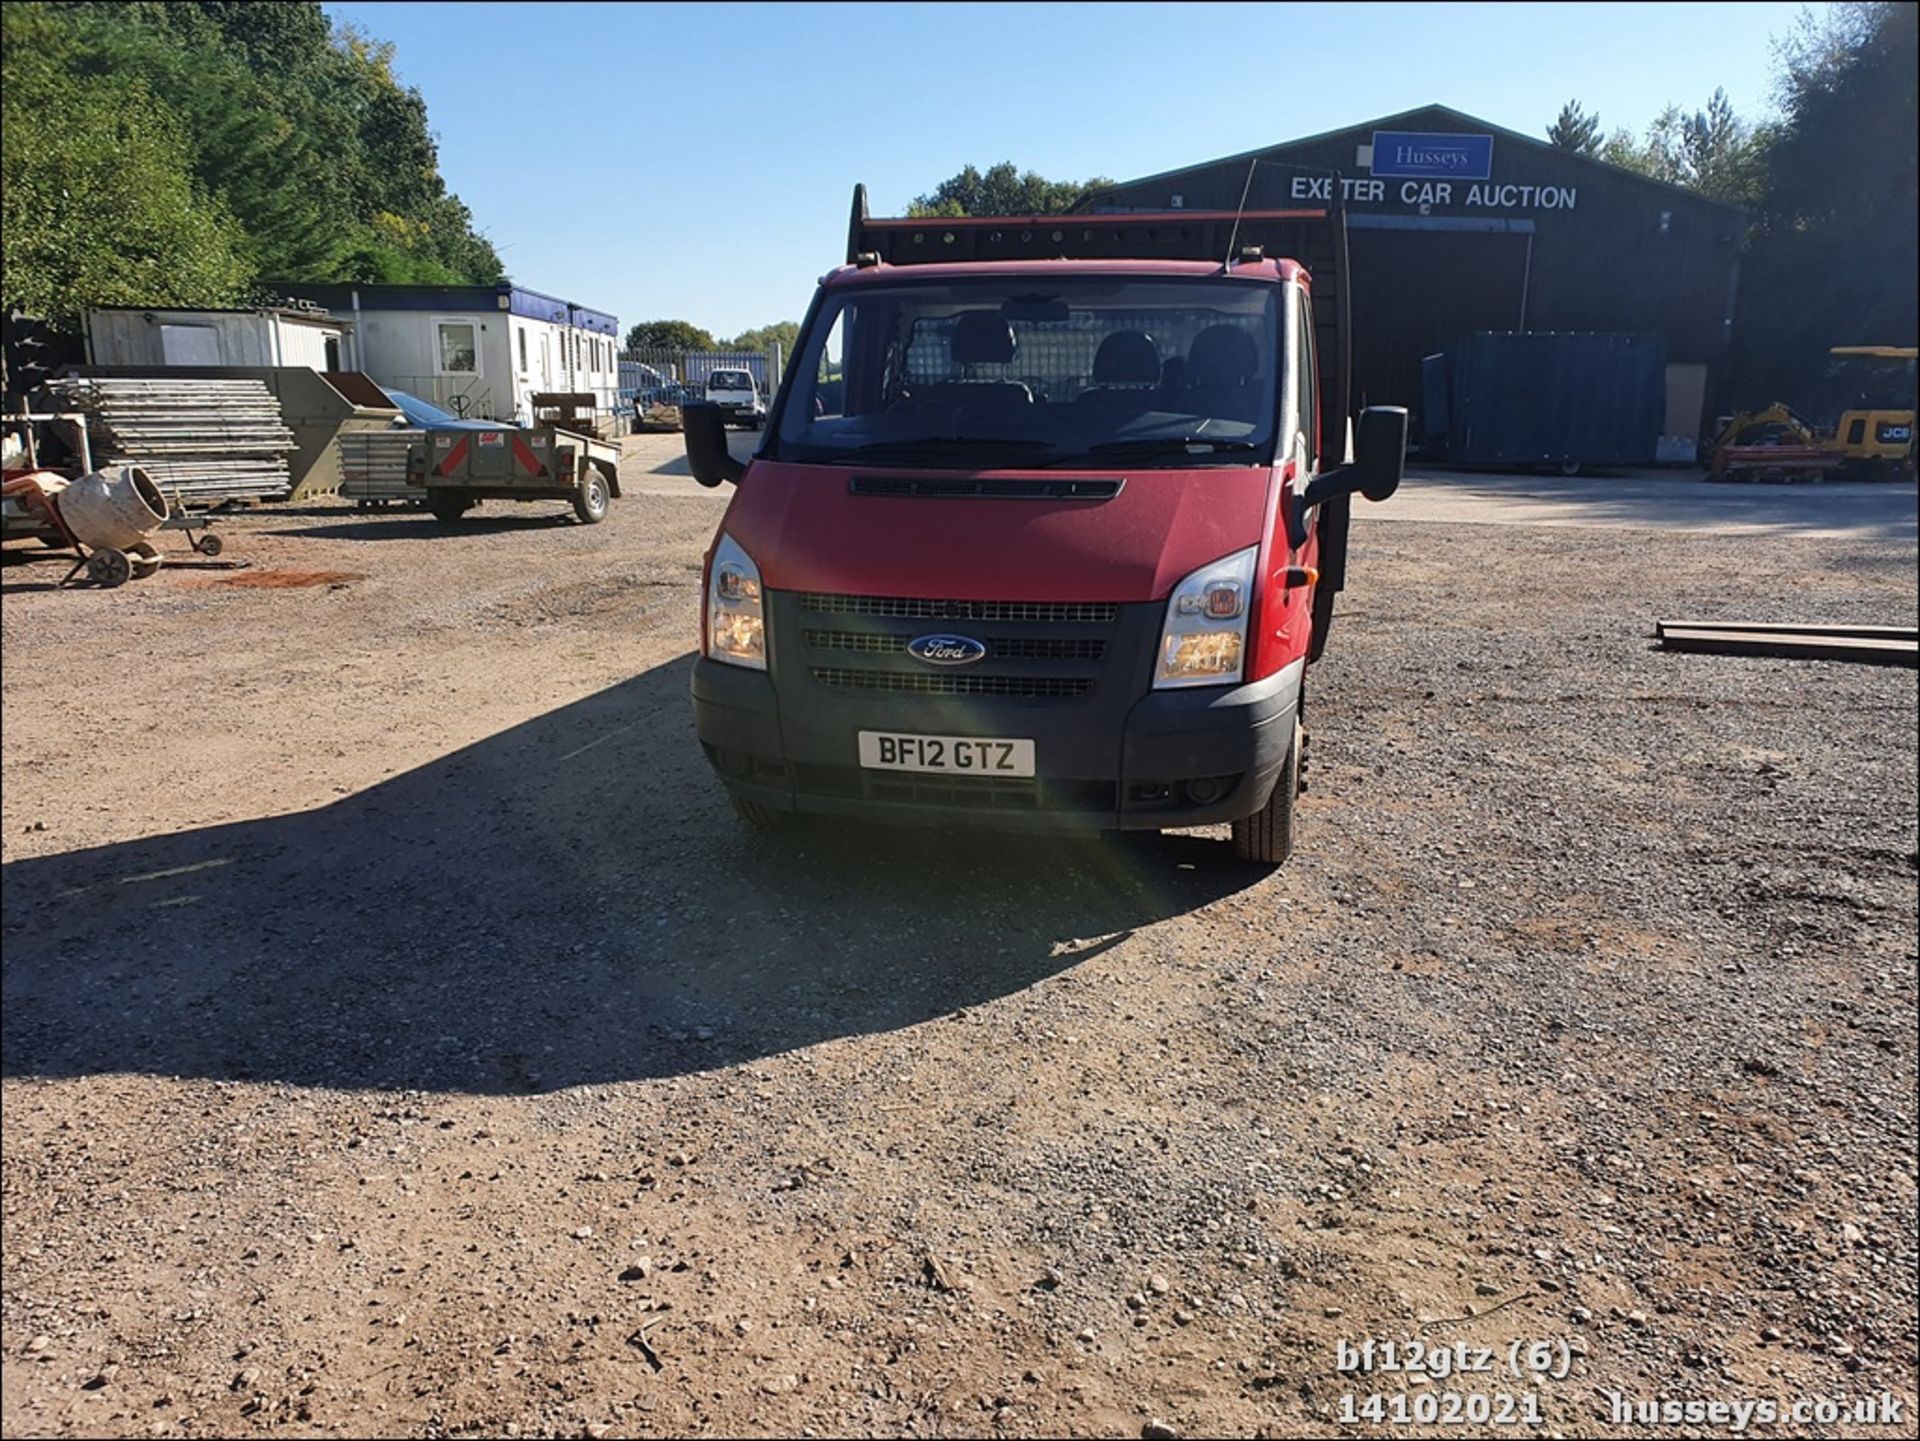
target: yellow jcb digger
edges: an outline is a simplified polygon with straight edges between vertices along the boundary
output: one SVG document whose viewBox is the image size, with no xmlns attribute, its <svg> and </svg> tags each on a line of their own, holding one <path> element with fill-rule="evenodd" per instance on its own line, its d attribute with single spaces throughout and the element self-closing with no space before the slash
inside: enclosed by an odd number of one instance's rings
<svg viewBox="0 0 1920 1441">
<path fill-rule="evenodd" d="M 1914 475 L 1916 361 L 1920 351 L 1910 347 L 1850 346 L 1833 348 L 1828 369 L 1828 411 L 1838 416 L 1831 430 L 1822 430 L 1780 401 L 1763 410 L 1738 414 L 1724 422 L 1712 445 L 1712 478 L 1753 480 L 1890 479 Z"/>
</svg>

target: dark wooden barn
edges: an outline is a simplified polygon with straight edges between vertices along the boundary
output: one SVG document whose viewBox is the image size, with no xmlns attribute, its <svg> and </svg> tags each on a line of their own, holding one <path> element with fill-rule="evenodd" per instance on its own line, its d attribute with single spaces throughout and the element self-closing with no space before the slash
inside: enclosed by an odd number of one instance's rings
<svg viewBox="0 0 1920 1441">
<path fill-rule="evenodd" d="M 1402 404 L 1420 410 L 1420 359 L 1468 332 L 1509 330 L 1630 332 L 1663 336 L 1667 351 L 1665 434 L 1696 440 L 1711 423 L 1715 384 L 1726 354 L 1744 225 L 1741 210 L 1435 105 L 1117 185 L 1090 195 L 1081 208 L 1105 212 L 1141 210 L 1274 208 L 1340 200 L 1348 219 L 1354 341 L 1352 378 L 1355 403 Z"/>
</svg>

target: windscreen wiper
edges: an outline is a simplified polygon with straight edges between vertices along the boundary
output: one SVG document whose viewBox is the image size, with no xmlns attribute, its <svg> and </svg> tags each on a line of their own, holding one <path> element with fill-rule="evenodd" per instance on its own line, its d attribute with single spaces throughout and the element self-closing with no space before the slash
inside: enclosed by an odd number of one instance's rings
<svg viewBox="0 0 1920 1441">
<path fill-rule="evenodd" d="M 1129 438 L 1098 443 L 1079 451 L 1051 456 L 1037 464 L 1048 467 L 1067 468 L 1077 464 L 1083 465 L 1097 458 L 1120 456 L 1157 457 L 1185 457 L 1197 454 L 1238 454 L 1255 452 L 1264 448 L 1258 443 L 1207 436 L 1177 435 Z"/>
<path fill-rule="evenodd" d="M 1119 439 L 1095 444 L 1087 448 L 1088 455 L 1144 455 L 1188 453 L 1201 448 L 1212 453 L 1248 453 L 1260 450 L 1263 446 L 1254 442 L 1197 435 L 1171 435 Z"/>
</svg>

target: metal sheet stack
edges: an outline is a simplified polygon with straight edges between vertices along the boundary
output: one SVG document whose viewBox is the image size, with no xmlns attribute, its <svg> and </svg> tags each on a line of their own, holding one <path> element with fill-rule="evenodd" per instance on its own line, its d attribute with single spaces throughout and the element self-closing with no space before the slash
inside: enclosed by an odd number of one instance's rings
<svg viewBox="0 0 1920 1441">
<path fill-rule="evenodd" d="M 358 501 L 422 500 L 425 491 L 406 483 L 407 450 L 426 433 L 418 429 L 396 429 L 383 431 L 344 432 L 338 439 L 342 470 L 341 496 Z"/>
<path fill-rule="evenodd" d="M 283 420 L 277 400 L 261 380 L 168 379 L 73 376 L 48 382 L 62 409 L 87 413 L 89 437 L 97 467 L 134 463 L 147 471 L 168 498 L 192 507 L 243 499 L 284 500 L 292 489 L 288 458 L 296 439 Z"/>
</svg>

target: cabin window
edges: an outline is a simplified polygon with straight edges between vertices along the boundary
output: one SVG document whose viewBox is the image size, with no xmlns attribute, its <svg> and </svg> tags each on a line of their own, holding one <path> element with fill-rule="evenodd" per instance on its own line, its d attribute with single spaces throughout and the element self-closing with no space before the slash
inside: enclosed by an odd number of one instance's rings
<svg viewBox="0 0 1920 1441">
<path fill-rule="evenodd" d="M 440 372 L 450 374 L 478 374 L 477 326 L 472 322 L 443 320 L 436 323 Z"/>
</svg>

